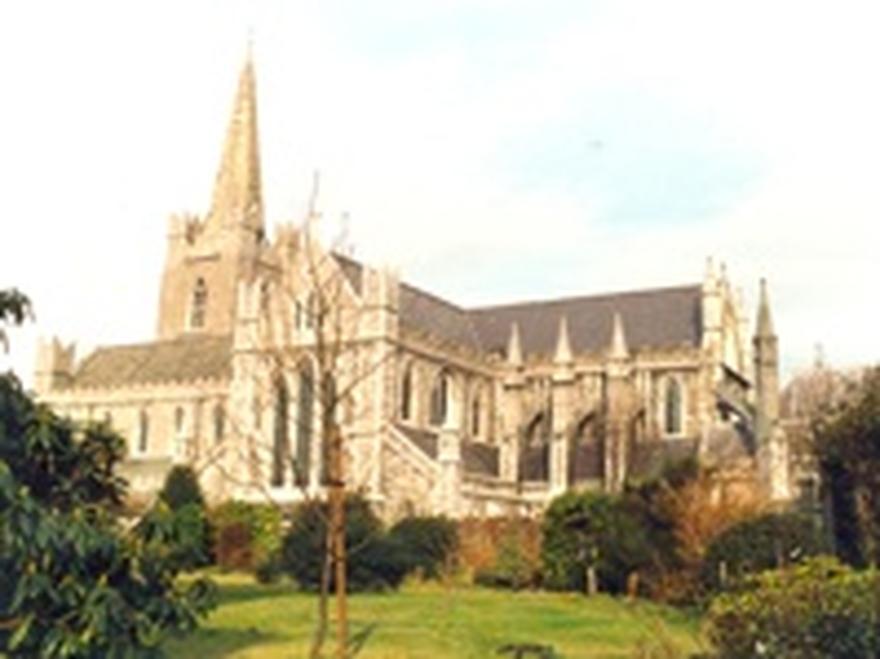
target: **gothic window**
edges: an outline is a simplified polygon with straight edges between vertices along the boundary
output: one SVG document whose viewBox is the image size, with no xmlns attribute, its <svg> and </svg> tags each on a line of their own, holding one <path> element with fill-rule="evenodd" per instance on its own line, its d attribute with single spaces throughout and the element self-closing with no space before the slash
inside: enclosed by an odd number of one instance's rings
<svg viewBox="0 0 880 659">
<path fill-rule="evenodd" d="M 441 426 L 446 422 L 448 413 L 449 385 L 449 374 L 445 371 L 441 371 L 437 376 L 435 380 L 431 391 L 430 406 L 430 424 L 437 426 Z"/>
<path fill-rule="evenodd" d="M 297 329 L 301 329 L 303 324 L 303 311 L 302 304 L 299 300 L 295 300 L 295 325 Z"/>
<path fill-rule="evenodd" d="M 682 431 L 682 395 L 681 386 L 678 380 L 674 378 L 669 378 L 666 382 L 665 388 L 664 411 L 664 432 L 668 435 L 679 435 Z"/>
<path fill-rule="evenodd" d="M 215 406 L 213 414 L 214 430 L 214 437 L 215 443 L 221 442 L 224 436 L 225 430 L 225 413 L 223 407 L 219 404 Z"/>
<path fill-rule="evenodd" d="M 299 370 L 298 405 L 297 412 L 296 469 L 295 477 L 298 485 L 308 485 L 311 460 L 310 457 L 313 425 L 314 383 L 311 370 L 308 365 L 302 365 Z"/>
<path fill-rule="evenodd" d="M 146 453 L 148 449 L 149 433 L 149 418 L 147 413 L 145 410 L 141 410 L 139 417 L 138 448 L 138 452 L 142 454 Z"/>
<path fill-rule="evenodd" d="M 283 486 L 285 479 L 285 463 L 289 442 L 289 426 L 288 422 L 289 404 L 289 392 L 284 379 L 279 379 L 275 386 L 274 426 L 273 431 L 272 469 L 270 481 L 271 485 L 276 487 Z"/>
<path fill-rule="evenodd" d="M 174 426 L 176 434 L 181 434 L 183 430 L 185 415 L 184 410 L 180 407 L 175 408 L 174 421 Z"/>
<path fill-rule="evenodd" d="M 411 364 L 408 364 L 401 380 L 400 405 L 400 416 L 401 420 L 410 420 L 412 417 L 412 389 L 413 369 Z"/>
<path fill-rule="evenodd" d="M 200 277 L 197 281 L 193 290 L 190 312 L 190 329 L 198 329 L 204 327 L 208 292 L 204 279 Z"/>
<path fill-rule="evenodd" d="M 471 434 L 474 438 L 479 437 L 481 429 L 480 422 L 481 424 L 481 397 L 479 393 L 477 393 L 472 400 L 471 409 Z"/>
</svg>

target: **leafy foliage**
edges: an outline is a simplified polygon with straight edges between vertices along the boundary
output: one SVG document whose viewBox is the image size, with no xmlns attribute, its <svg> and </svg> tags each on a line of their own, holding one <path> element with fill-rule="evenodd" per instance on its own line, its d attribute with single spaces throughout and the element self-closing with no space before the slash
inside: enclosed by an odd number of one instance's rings
<svg viewBox="0 0 880 659">
<path fill-rule="evenodd" d="M 880 593 L 880 584 L 876 570 L 856 572 L 827 557 L 811 558 L 794 567 L 766 572 L 750 580 L 745 591 L 721 594 L 712 603 L 708 616 L 708 636 L 722 659 L 744 658 L 757 656 L 780 657 L 875 657 L 880 638 L 876 607 Z"/>
<path fill-rule="evenodd" d="M 115 511 L 123 499 L 125 484 L 113 471 L 125 451 L 123 440 L 103 426 L 80 426 L 53 414 L 47 407 L 33 403 L 12 375 L 0 376 L 0 651 L 19 656 L 156 656 L 161 639 L 169 632 L 194 629 L 199 617 L 211 607 L 213 590 L 209 581 L 196 580 L 183 587 L 174 582 L 179 565 L 174 556 L 181 527 L 167 515 L 157 515 L 126 534 L 118 525 Z"/>
<path fill-rule="evenodd" d="M 812 518 L 792 513 L 768 513 L 752 519 L 745 520 L 727 529 L 711 543 L 703 563 L 702 582 L 709 590 L 717 590 L 725 586 L 721 581 L 722 570 L 726 572 L 730 585 L 736 585 L 747 575 L 793 563 L 826 551 L 825 543 Z"/>
<path fill-rule="evenodd" d="M 817 455 L 832 507 L 832 525 L 837 552 L 844 561 L 855 565 L 876 564 L 880 559 L 880 366 L 866 372 L 862 381 L 836 409 L 818 418 L 814 423 Z"/>
<path fill-rule="evenodd" d="M 650 553 L 648 549 L 648 537 L 645 530 L 620 497 L 593 492 L 568 492 L 554 499 L 545 515 L 543 526 L 542 561 L 544 569 L 544 582 L 549 588 L 568 590 L 585 590 L 587 569 L 591 567 L 596 570 L 600 587 L 610 592 L 624 592 L 629 574 L 648 564 Z"/>
<path fill-rule="evenodd" d="M 175 465 L 169 472 L 159 496 L 161 500 L 173 510 L 177 510 L 188 505 L 196 505 L 201 508 L 205 508 L 205 500 L 196 475 L 191 467 L 182 465 Z"/>
<path fill-rule="evenodd" d="M 281 537 L 282 513 L 278 507 L 270 504 L 249 503 L 240 501 L 227 501 L 210 511 L 209 518 L 213 534 L 213 551 L 216 562 L 222 569 L 242 569 L 249 570 L 276 559 L 281 549 Z"/>
<path fill-rule="evenodd" d="M 195 473 L 190 467 L 177 465 L 169 471 L 159 497 L 159 505 L 168 508 L 173 518 L 172 523 L 176 525 L 179 540 L 175 557 L 182 569 L 191 569 L 209 564 L 211 533 L 206 514 L 204 498 Z M 150 515 L 158 514 L 158 511 L 151 511 Z"/>
<path fill-rule="evenodd" d="M 523 539 L 525 528 L 520 526 L 509 525 L 500 540 L 494 564 L 490 567 L 477 571 L 474 577 L 475 583 L 486 586 L 500 588 L 508 588 L 516 590 L 537 586 L 540 581 L 540 562 L 527 552 L 526 544 Z"/>
<path fill-rule="evenodd" d="M 407 517 L 397 522 L 388 532 L 388 540 L 396 546 L 407 573 L 417 571 L 427 578 L 436 578 L 447 563 L 451 560 L 458 545 L 458 532 L 456 523 L 444 517 Z"/>
<path fill-rule="evenodd" d="M 9 325 L 20 325 L 24 320 L 32 315 L 32 306 L 29 298 L 15 288 L 11 289 L 0 289 L 0 344 L 4 349 L 8 349 L 8 343 L 6 334 L 4 330 L 4 326 Z"/>
<path fill-rule="evenodd" d="M 346 570 L 349 592 L 380 590 L 397 587 L 405 575 L 407 566 L 399 545 L 387 539 L 381 522 L 371 510 L 367 501 L 362 496 L 352 495 L 346 498 L 346 527 L 345 531 L 347 559 Z M 289 532 L 284 537 L 281 558 L 284 568 L 304 590 L 316 591 L 320 589 L 322 570 L 325 553 L 329 509 L 326 502 L 312 501 L 303 504 L 296 509 Z M 335 588 L 331 577 L 330 590 Z"/>
</svg>

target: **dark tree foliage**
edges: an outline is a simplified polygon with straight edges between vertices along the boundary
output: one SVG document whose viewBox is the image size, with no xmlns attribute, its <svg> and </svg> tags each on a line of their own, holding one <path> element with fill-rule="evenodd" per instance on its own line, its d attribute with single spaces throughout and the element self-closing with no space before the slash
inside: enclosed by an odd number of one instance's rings
<svg viewBox="0 0 880 659">
<path fill-rule="evenodd" d="M 842 560 L 857 566 L 880 563 L 880 367 L 876 367 L 866 373 L 860 384 L 836 409 L 819 417 L 814 424 L 817 456 L 831 507 L 831 524 L 836 550 Z"/>
<path fill-rule="evenodd" d="M 128 534 L 121 529 L 114 513 L 121 503 L 126 483 L 113 473 L 124 452 L 124 441 L 102 425 L 81 426 L 56 416 L 51 410 L 30 400 L 13 375 L 0 376 L 0 655 L 52 657 L 157 656 L 162 638 L 170 631 L 190 631 L 211 605 L 213 592 L 209 583 L 199 579 L 182 588 L 174 581 L 179 567 L 174 555 L 180 524 L 159 510 Z"/>
<path fill-rule="evenodd" d="M 386 538 L 382 524 L 363 497 L 351 494 L 346 500 L 346 540 L 348 589 L 352 592 L 371 590 L 381 590 L 397 587 L 407 572 L 405 562 L 397 545 Z M 327 502 L 313 501 L 300 505 L 294 514 L 291 526 L 283 541 L 281 559 L 283 568 L 305 590 L 316 591 L 320 590 L 322 570 L 326 544 L 327 522 L 329 511 Z M 330 590 L 334 591 L 334 584 L 331 579 Z"/>
<path fill-rule="evenodd" d="M 458 533 L 456 523 L 448 518 L 440 517 L 407 517 L 397 522 L 388 532 L 388 540 L 397 547 L 407 573 L 418 571 L 426 578 L 436 578 L 454 554 L 458 544 Z"/>
<path fill-rule="evenodd" d="M 622 498 L 607 494 L 588 492 L 568 492 L 553 500 L 545 515 L 543 525 L 542 561 L 544 569 L 544 585 L 555 589 L 584 591 L 587 569 L 592 567 L 596 570 L 600 587 L 610 592 L 624 592 L 629 574 L 646 566 L 650 562 L 649 538 L 639 521 L 628 508 Z"/>
<path fill-rule="evenodd" d="M 9 325 L 20 325 L 24 320 L 32 315 L 32 307 L 29 298 L 15 288 L 11 289 L 0 289 L 0 344 L 4 349 L 8 348 L 7 338 L 4 330 L 4 326 Z"/>
<path fill-rule="evenodd" d="M 194 504 L 201 508 L 205 507 L 205 501 L 196 474 L 190 466 L 176 465 L 169 471 L 159 497 L 170 508 L 175 511 L 188 505 Z"/>
<path fill-rule="evenodd" d="M 821 533 L 812 517 L 793 513 L 769 513 L 739 523 L 729 528 L 716 538 L 708 548 L 701 572 L 701 581 L 709 590 L 716 591 L 726 586 L 738 587 L 746 576 L 766 570 L 800 562 L 809 557 L 824 553 L 827 548 Z M 726 573 L 727 584 L 721 583 L 722 573 Z"/>
</svg>

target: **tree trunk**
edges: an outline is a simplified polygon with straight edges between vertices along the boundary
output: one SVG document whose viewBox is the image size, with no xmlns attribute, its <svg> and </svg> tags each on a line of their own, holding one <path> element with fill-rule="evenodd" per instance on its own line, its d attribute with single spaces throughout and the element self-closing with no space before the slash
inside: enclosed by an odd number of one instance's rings
<svg viewBox="0 0 880 659">
<path fill-rule="evenodd" d="M 330 499 L 330 524 L 332 543 L 332 555 L 334 560 L 335 570 L 337 645 L 336 659 L 345 659 L 348 651 L 347 581 L 346 569 L 347 565 L 345 527 L 345 490 L 343 476 L 343 462 L 341 433 L 335 422 L 330 422 L 330 429 L 331 466 Z"/>
</svg>

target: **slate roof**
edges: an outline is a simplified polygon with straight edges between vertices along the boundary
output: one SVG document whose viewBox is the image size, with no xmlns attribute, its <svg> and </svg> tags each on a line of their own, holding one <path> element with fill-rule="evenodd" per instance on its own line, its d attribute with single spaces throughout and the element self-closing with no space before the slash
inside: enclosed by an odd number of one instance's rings
<svg viewBox="0 0 880 659">
<path fill-rule="evenodd" d="M 512 323 L 518 323 L 524 353 L 550 356 L 555 350 L 560 318 L 566 315 L 573 352 L 600 352 L 610 344 L 614 312 L 621 313 L 628 348 L 684 346 L 697 347 L 701 341 L 701 288 L 699 284 L 628 292 L 525 302 L 514 304 L 466 309 L 409 284 L 400 282 L 400 324 L 405 328 L 427 332 L 441 339 L 479 351 L 505 353 Z M 334 257 L 356 290 L 362 292 L 363 264 L 335 252 Z"/>
<path fill-rule="evenodd" d="M 99 348 L 83 361 L 74 376 L 71 386 L 77 388 L 107 388 L 132 385 L 228 378 L 231 374 L 231 336 L 187 335 L 172 340 L 130 345 Z"/>
<path fill-rule="evenodd" d="M 540 301 L 474 309 L 469 314 L 484 349 L 490 352 L 496 351 L 505 352 L 513 322 L 518 324 L 524 354 L 552 355 L 555 350 L 561 316 L 566 316 L 573 352 L 599 352 L 610 346 L 614 313 L 621 313 L 627 345 L 631 350 L 651 346 L 699 346 L 701 339 L 701 289 L 699 285 Z"/>
<path fill-rule="evenodd" d="M 401 282 L 399 305 L 400 322 L 403 327 L 428 332 L 444 340 L 476 350 L 481 350 L 481 343 L 468 312 L 449 302 L 407 284 Z"/>
</svg>

